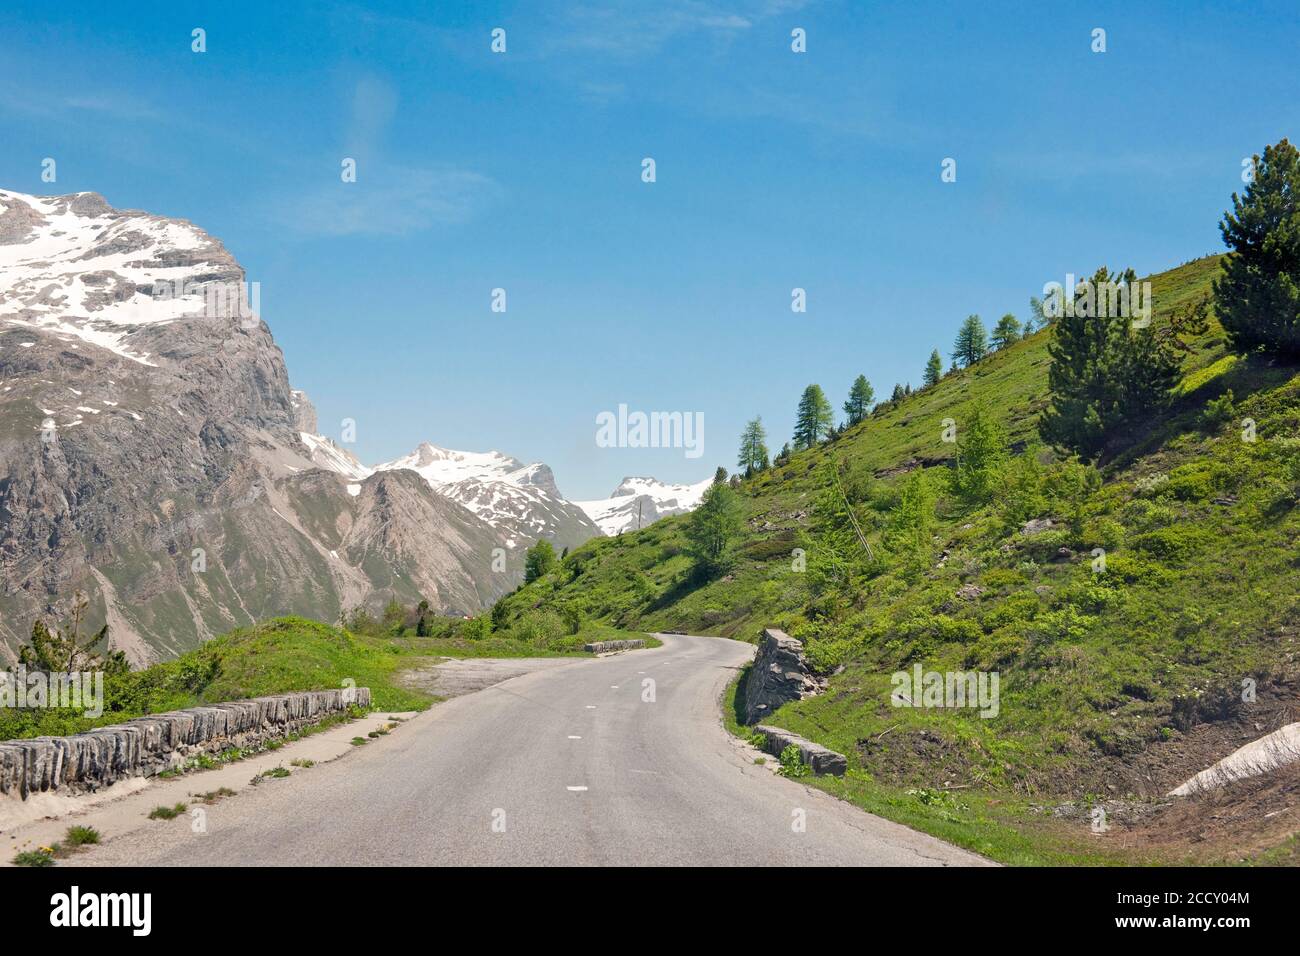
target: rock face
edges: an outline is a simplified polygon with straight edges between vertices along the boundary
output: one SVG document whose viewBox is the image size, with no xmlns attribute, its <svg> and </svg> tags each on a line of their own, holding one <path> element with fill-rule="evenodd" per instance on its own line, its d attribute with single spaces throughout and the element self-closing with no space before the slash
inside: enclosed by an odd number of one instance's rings
<svg viewBox="0 0 1300 956">
<path fill-rule="evenodd" d="M 818 693 L 825 687 L 825 680 L 818 677 L 808 668 L 804 655 L 802 643 L 779 630 L 769 628 L 764 630 L 755 659 L 746 682 L 741 718 L 745 724 L 752 724 L 770 714 L 785 703 Z"/>
<path fill-rule="evenodd" d="M 492 571 L 495 547 L 507 548 L 506 535 L 422 482 L 372 474 L 336 445 L 308 443 L 316 415 L 305 395 L 292 393 L 283 357 L 254 306 L 242 269 L 220 242 L 188 222 L 113 208 L 96 194 L 41 198 L 0 190 L 0 665 L 11 662 L 37 616 L 62 617 L 78 590 L 90 598 L 87 631 L 109 623 L 111 642 L 136 666 L 175 655 L 229 629 L 282 613 L 333 621 L 343 608 L 425 597 L 442 613 L 474 613 L 518 584 L 523 553 L 502 573 Z M 342 462 L 354 471 L 322 470 L 322 461 Z"/>
<path fill-rule="evenodd" d="M 305 392 L 298 390 L 292 390 L 290 394 L 292 411 L 294 416 L 294 426 L 295 430 L 315 435 L 319 432 L 316 410 Z"/>
<path fill-rule="evenodd" d="M 69 737 L 46 737 L 0 743 L 0 794 L 26 799 L 30 793 L 58 790 L 77 793 L 97 790 L 129 777 L 153 775 L 181 764 L 193 755 L 217 753 L 232 747 L 249 747 L 289 734 L 354 705 L 367 709 L 371 698 L 369 688 L 292 693 L 152 715 Z"/>
<path fill-rule="evenodd" d="M 575 547 L 602 532 L 581 507 L 562 496 L 549 466 L 542 463 L 527 464 L 496 451 L 481 453 L 450 450 L 424 442 L 411 455 L 375 466 L 376 472 L 404 470 L 420 474 L 434 493 L 458 503 L 491 527 L 503 542 L 512 565 L 521 564 L 523 551 L 544 537 L 558 550 Z"/>
</svg>

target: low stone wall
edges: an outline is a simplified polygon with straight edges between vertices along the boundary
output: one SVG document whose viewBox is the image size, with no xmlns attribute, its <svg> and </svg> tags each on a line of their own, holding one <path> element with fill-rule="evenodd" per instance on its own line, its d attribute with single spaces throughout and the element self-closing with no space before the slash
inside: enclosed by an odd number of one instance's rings
<svg viewBox="0 0 1300 956">
<path fill-rule="evenodd" d="M 756 725 L 754 731 L 765 736 L 764 751 L 778 757 L 785 748 L 793 744 L 799 748 L 803 762 L 817 774 L 844 775 L 847 768 L 847 760 L 845 756 L 783 729 L 765 725 Z"/>
<path fill-rule="evenodd" d="M 217 753 L 232 747 L 254 746 L 292 733 L 346 709 L 352 704 L 368 709 L 371 697 L 369 688 L 301 692 L 251 699 L 146 716 L 68 737 L 43 737 L 0 743 L 0 794 L 26 799 L 30 793 L 56 790 L 72 793 L 94 791 L 131 776 L 151 776 L 203 753 Z"/>
<path fill-rule="evenodd" d="M 640 648 L 644 646 L 644 639 L 627 639 L 623 640 L 600 641 L 584 644 L 584 650 L 593 653 L 603 653 Z"/>
<path fill-rule="evenodd" d="M 812 672 L 807 663 L 802 643 L 777 629 L 768 628 L 763 631 L 752 667 L 746 680 L 742 706 L 742 723 L 752 725 L 784 704 L 817 694 L 826 687 L 826 681 Z"/>
</svg>

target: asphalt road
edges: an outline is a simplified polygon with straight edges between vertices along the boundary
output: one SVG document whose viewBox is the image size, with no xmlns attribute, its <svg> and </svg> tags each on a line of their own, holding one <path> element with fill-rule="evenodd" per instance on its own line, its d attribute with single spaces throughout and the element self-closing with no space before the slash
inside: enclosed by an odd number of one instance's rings
<svg viewBox="0 0 1300 956">
<path fill-rule="evenodd" d="M 952 865 L 985 863 L 979 857 L 871 815 L 763 768 L 726 733 L 718 718 L 720 691 L 754 652 L 750 645 L 714 638 L 664 637 L 664 647 L 552 666 L 437 705 L 388 735 L 331 762 L 275 779 L 208 809 L 206 834 L 194 834 L 183 816 L 110 841 L 77 861 L 88 865 L 585 865 Z M 645 680 L 653 680 L 654 700 L 646 700 Z"/>
</svg>

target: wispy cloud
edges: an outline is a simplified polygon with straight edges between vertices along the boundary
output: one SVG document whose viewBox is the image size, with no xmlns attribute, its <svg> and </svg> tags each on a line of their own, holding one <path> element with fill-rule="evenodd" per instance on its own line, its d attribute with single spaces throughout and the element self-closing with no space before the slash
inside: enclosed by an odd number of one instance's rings
<svg viewBox="0 0 1300 956">
<path fill-rule="evenodd" d="M 368 73 L 355 81 L 348 104 L 346 125 L 341 138 L 343 156 L 356 162 L 356 182 L 343 182 L 339 158 L 331 161 L 336 172 L 326 181 L 275 205 L 278 223 L 306 236 L 331 237 L 350 235 L 405 235 L 441 224 L 464 223 L 500 197 L 502 189 L 491 177 L 447 163 L 412 165 L 387 159 L 384 147 L 385 133 L 398 111 L 399 97 L 394 86 L 382 78 Z"/>
<path fill-rule="evenodd" d="M 601 53 L 618 57 L 631 58 L 653 54 L 674 38 L 693 35 L 704 35 L 725 43 L 730 41 L 769 17 L 805 6 L 805 0 L 732 0 L 728 3 L 709 0 L 667 0 L 656 4 L 626 0 L 598 6 L 581 2 L 559 13 L 542 49 L 549 54 L 578 51 Z"/>
<path fill-rule="evenodd" d="M 455 167 L 413 168 L 359 164 L 357 183 L 344 183 L 336 175 L 335 182 L 289 200 L 279 206 L 277 218 L 282 224 L 305 236 L 334 237 L 349 235 L 405 235 L 439 225 L 466 221 L 496 200 L 501 193 L 500 185 L 487 176 Z"/>
<path fill-rule="evenodd" d="M 16 114 L 39 117 L 47 120 L 79 122 L 89 114 L 113 121 L 154 121 L 164 117 L 166 113 L 151 103 L 134 95 L 121 92 L 105 91 L 83 94 L 52 94 L 46 91 L 18 88 L 6 85 L 0 93 L 0 110 Z"/>
</svg>

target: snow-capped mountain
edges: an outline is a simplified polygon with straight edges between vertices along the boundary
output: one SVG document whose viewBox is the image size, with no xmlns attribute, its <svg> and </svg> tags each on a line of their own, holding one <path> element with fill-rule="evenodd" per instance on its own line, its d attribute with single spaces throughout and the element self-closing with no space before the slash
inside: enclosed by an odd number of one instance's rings
<svg viewBox="0 0 1300 956">
<path fill-rule="evenodd" d="M 112 207 L 96 193 L 41 198 L 0 189 L 0 662 L 11 662 L 37 616 L 65 616 L 78 591 L 88 596 L 87 631 L 108 622 L 111 643 L 137 664 L 178 653 L 231 628 L 287 612 L 331 620 L 344 608 L 426 598 L 437 609 L 464 614 L 481 609 L 519 582 L 523 560 L 508 560 L 506 574 L 493 570 L 491 556 L 504 534 L 406 471 L 373 474 L 346 451 L 318 435 L 311 403 L 291 391 L 282 354 L 256 310 L 243 270 L 219 241 L 188 222 Z"/>
<path fill-rule="evenodd" d="M 711 477 L 691 485 L 667 484 L 650 477 L 626 477 L 608 498 L 576 503 L 597 525 L 605 535 L 612 536 L 649 525 L 660 518 L 694 510 L 712 483 Z"/>
<path fill-rule="evenodd" d="M 541 463 L 527 464 L 496 451 L 481 453 L 457 451 L 443 448 L 424 442 L 410 455 L 375 466 L 374 471 L 411 470 L 420 475 L 435 492 L 457 502 L 503 534 L 506 548 L 525 548 L 545 537 L 559 548 L 572 547 L 600 534 L 600 530 L 587 516 L 584 510 L 562 497 L 549 466 Z"/>
<path fill-rule="evenodd" d="M 543 536 L 559 547 L 573 547 L 600 534 L 611 536 L 648 525 L 663 517 L 682 513 L 696 508 L 712 479 L 689 485 L 663 483 L 651 477 L 626 477 L 608 499 L 574 502 L 563 498 L 550 467 L 542 463 L 527 464 L 495 450 L 484 453 L 456 451 L 424 442 L 410 455 L 366 469 L 345 451 L 321 436 L 303 434 L 317 464 L 352 478 L 378 472 L 402 469 L 416 472 L 437 492 L 461 504 L 489 524 L 507 534 L 507 548 L 527 547 Z"/>
<path fill-rule="evenodd" d="M 89 193 L 43 198 L 0 190 L 0 311 L 8 327 L 45 332 L 75 350 L 83 342 L 143 365 L 156 365 L 151 356 L 159 340 L 145 330 L 203 311 L 205 290 L 225 280 L 238 281 L 243 275 L 220 243 L 188 222 L 111 208 L 100 195 Z"/>
</svg>

